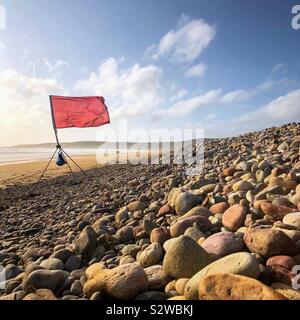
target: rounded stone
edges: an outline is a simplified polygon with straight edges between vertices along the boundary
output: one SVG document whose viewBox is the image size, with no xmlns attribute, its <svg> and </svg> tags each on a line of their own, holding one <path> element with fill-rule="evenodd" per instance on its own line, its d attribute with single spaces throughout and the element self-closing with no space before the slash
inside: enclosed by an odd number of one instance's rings
<svg viewBox="0 0 300 320">
<path fill-rule="evenodd" d="M 274 256 L 268 259 L 266 263 L 266 266 L 269 267 L 274 267 L 278 266 L 290 271 L 292 270 L 292 269 L 297 263 L 292 257 L 288 256 L 280 255 L 282 256 Z"/>
<path fill-rule="evenodd" d="M 222 217 L 222 222 L 225 228 L 229 230 L 234 232 L 238 230 L 243 224 L 246 218 L 247 212 L 247 208 L 238 204 L 235 204 L 229 208 L 225 211 Z"/>
<path fill-rule="evenodd" d="M 154 265 L 144 269 L 145 272 L 147 276 L 149 284 L 149 290 L 163 290 L 167 284 L 168 283 L 170 282 L 170 279 L 165 273 L 162 265 Z"/>
<path fill-rule="evenodd" d="M 206 239 L 201 245 L 207 252 L 211 254 L 217 259 L 225 256 L 232 253 L 239 252 L 243 250 L 244 244 L 243 239 L 239 236 L 238 236 L 231 232 L 221 232 L 214 234 Z"/>
<path fill-rule="evenodd" d="M 241 180 L 243 181 L 239 181 L 234 184 L 233 184 L 232 188 L 234 189 L 232 190 L 236 192 L 241 191 L 248 191 L 252 189 L 253 189 L 253 187 L 252 183 L 251 183 L 247 181 Z"/>
<path fill-rule="evenodd" d="M 150 238 L 151 243 L 157 242 L 158 243 L 161 245 L 163 245 L 166 240 L 170 239 L 170 232 L 167 228 L 163 227 L 160 228 L 156 228 L 151 231 Z"/>
<path fill-rule="evenodd" d="M 209 219 L 206 218 L 202 216 L 193 216 L 191 217 L 185 218 L 176 222 L 170 227 L 170 232 L 172 237 L 179 237 L 177 236 L 183 235 L 187 228 L 193 226 L 195 222 L 196 223 L 199 229 L 204 232 L 209 230 L 212 228 L 212 224 Z"/>
<path fill-rule="evenodd" d="M 260 207 L 261 207 L 262 212 L 266 215 L 269 215 L 275 218 L 276 219 L 281 220 L 289 213 L 296 212 L 297 210 L 292 208 L 280 205 L 276 205 L 271 203 L 266 202 L 262 202 Z"/>
<path fill-rule="evenodd" d="M 36 270 L 30 273 L 23 283 L 22 286 L 24 291 L 29 293 L 34 291 L 38 289 L 48 289 L 54 292 L 58 289 L 59 286 L 63 284 L 67 277 L 66 273 L 63 271 L 57 270 L 46 270 L 40 269 L 42 270 Z"/>
<path fill-rule="evenodd" d="M 42 261 L 41 264 L 42 267 L 48 270 L 64 270 L 64 264 L 60 259 L 54 258 L 49 258 L 47 259 Z"/>
<path fill-rule="evenodd" d="M 182 215 L 186 213 L 191 209 L 201 203 L 202 199 L 200 196 L 195 195 L 191 193 L 186 192 L 184 193 L 180 193 L 176 198 L 175 206 L 175 210 L 178 215 Z"/>
<path fill-rule="evenodd" d="M 242 275 L 253 278 L 258 278 L 260 272 L 260 268 L 256 258 L 249 253 L 245 252 L 240 252 L 238 253 L 234 253 L 217 260 L 213 262 L 201 270 L 192 277 L 185 286 L 184 295 L 188 300 L 198 300 L 199 297 L 198 292 L 198 288 L 201 280 L 207 275 L 218 273 L 229 273 Z"/>
<path fill-rule="evenodd" d="M 299 230 L 300 230 L 300 212 L 292 212 L 294 213 L 289 213 L 283 217 L 283 223 L 294 226 Z"/>
<path fill-rule="evenodd" d="M 162 260 L 163 256 L 163 250 L 160 244 L 156 242 L 155 242 L 150 245 L 144 250 L 140 252 L 139 253 L 137 257 L 137 262 L 140 263 L 141 266 L 145 268 L 156 264 Z"/>
<path fill-rule="evenodd" d="M 256 228 L 248 228 L 248 229 L 244 236 L 244 241 L 246 245 L 251 252 L 256 253 L 262 256 L 267 258 L 278 255 L 294 255 L 298 253 L 298 249 L 295 244 L 284 232 L 279 229 L 271 228 L 262 228 L 258 227 Z"/>
<path fill-rule="evenodd" d="M 188 278 L 192 276 L 200 270 L 209 264 L 212 260 L 211 256 L 200 246 L 191 238 L 187 236 L 180 236 L 174 240 L 171 244 L 166 253 L 163 262 L 163 268 L 165 273 L 169 276 L 176 279 L 183 278 Z"/>
<path fill-rule="evenodd" d="M 247 277 L 239 275 L 226 273 L 219 273 L 206 276 L 200 281 L 199 288 L 199 298 L 202 300 L 286 300 L 286 298 L 276 291 L 257 280 Z"/>
<path fill-rule="evenodd" d="M 217 203 L 211 206 L 209 210 L 215 215 L 216 214 L 223 213 L 229 208 L 229 204 L 226 202 L 221 202 Z"/>
<path fill-rule="evenodd" d="M 31 293 L 27 295 L 22 299 L 24 300 L 57 300 L 57 299 L 51 290 L 47 289 L 40 289 L 38 290 L 37 290 L 33 293 Z"/>
</svg>

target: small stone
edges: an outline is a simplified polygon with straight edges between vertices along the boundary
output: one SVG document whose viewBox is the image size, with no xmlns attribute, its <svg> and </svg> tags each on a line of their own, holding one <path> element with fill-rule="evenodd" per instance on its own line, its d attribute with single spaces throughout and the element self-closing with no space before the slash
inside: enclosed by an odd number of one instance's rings
<svg viewBox="0 0 300 320">
<path fill-rule="evenodd" d="M 202 232 L 196 227 L 189 227 L 184 233 L 184 235 L 191 237 L 194 241 L 198 242 L 198 241 L 200 238 L 205 236 L 203 232 Z"/>
<path fill-rule="evenodd" d="M 71 272 L 79 268 L 81 264 L 81 260 L 79 256 L 77 256 L 73 255 L 69 257 L 65 263 L 65 270 L 69 272 Z"/>
<path fill-rule="evenodd" d="M 184 290 L 185 286 L 189 280 L 189 278 L 181 278 L 176 281 L 175 288 L 178 293 L 178 294 L 183 295 L 184 295 Z"/>
<path fill-rule="evenodd" d="M 212 214 L 224 213 L 229 207 L 229 204 L 226 202 L 219 202 L 221 203 L 217 203 L 211 206 L 209 210 L 213 213 Z"/>
<path fill-rule="evenodd" d="M 156 228 L 151 231 L 150 238 L 151 243 L 157 242 L 161 245 L 163 245 L 165 241 L 166 241 L 171 237 L 170 232 L 167 228 L 163 227 L 159 228 Z"/>
<path fill-rule="evenodd" d="M 116 236 L 117 240 L 122 243 L 126 243 L 133 239 L 134 238 L 133 227 L 128 225 L 123 227 L 117 231 Z"/>
<path fill-rule="evenodd" d="M 277 185 L 281 187 L 284 193 L 284 194 L 288 194 L 290 191 L 295 189 L 297 185 L 297 183 L 291 179 L 287 178 L 275 177 L 271 177 L 269 181 L 269 185 Z"/>
<path fill-rule="evenodd" d="M 198 196 L 191 193 L 186 192 L 178 195 L 176 198 L 175 208 L 176 212 L 178 215 L 182 215 L 186 213 L 191 209 L 199 204 L 202 200 L 202 198 Z"/>
<path fill-rule="evenodd" d="M 206 218 L 208 218 L 213 215 L 212 214 L 207 208 L 199 206 L 195 207 L 190 210 L 179 218 L 179 220 L 189 217 L 196 216 L 202 216 Z"/>
<path fill-rule="evenodd" d="M 146 208 L 146 204 L 144 202 L 140 201 L 135 201 L 130 203 L 129 203 L 127 207 L 130 212 L 136 212 L 134 211 L 144 210 Z"/>
<path fill-rule="evenodd" d="M 207 238 L 201 245 L 205 250 L 217 259 L 233 253 L 242 251 L 243 247 L 244 247 L 244 243 L 241 237 L 238 236 L 231 232 L 219 232 Z"/>
<path fill-rule="evenodd" d="M 119 262 L 119 265 L 123 265 L 125 264 L 132 263 L 136 262 L 135 258 L 134 258 L 130 255 L 126 255 L 122 257 Z"/>
<path fill-rule="evenodd" d="M 187 228 L 188 228 L 196 224 L 200 230 L 205 232 L 206 231 L 210 230 L 212 228 L 212 224 L 209 219 L 206 218 L 202 216 L 193 216 L 191 217 L 185 218 L 173 224 L 170 228 L 170 232 L 172 237 L 177 237 L 181 235 L 183 235 Z"/>
<path fill-rule="evenodd" d="M 31 293 L 27 295 L 22 299 L 24 300 L 57 300 L 57 299 L 51 290 L 47 289 L 40 289 L 38 290 L 37 290 L 33 293 Z"/>
<path fill-rule="evenodd" d="M 286 298 L 276 291 L 257 280 L 244 276 L 226 273 L 218 273 L 220 274 L 209 275 L 205 277 L 200 281 L 199 290 L 199 298 L 202 300 L 286 300 Z"/>
<path fill-rule="evenodd" d="M 160 244 L 156 242 L 155 242 L 150 245 L 144 250 L 140 252 L 139 253 L 137 257 L 137 262 L 140 263 L 141 266 L 145 268 L 156 264 L 162 260 L 163 256 L 163 250 Z"/>
<path fill-rule="evenodd" d="M 81 233 L 78 239 L 75 243 L 75 252 L 80 255 L 86 256 L 87 258 L 91 258 L 93 253 L 93 252 L 97 246 L 97 235 L 93 228 L 89 226 L 87 226 Z"/>
<path fill-rule="evenodd" d="M 64 262 L 65 263 L 69 257 L 73 255 L 73 253 L 70 249 L 64 248 L 66 249 L 61 249 L 57 251 L 56 251 L 49 257 L 52 258 L 56 258 Z"/>
<path fill-rule="evenodd" d="M 64 270 L 64 264 L 60 259 L 54 258 L 49 258 L 47 259 L 42 261 L 41 266 L 46 269 L 49 270 Z"/>
<path fill-rule="evenodd" d="M 294 213 L 289 213 L 283 217 L 283 223 L 294 226 L 299 230 L 300 230 L 300 212 L 292 212 Z"/>
<path fill-rule="evenodd" d="M 290 271 L 291 271 L 293 267 L 297 264 L 295 260 L 292 257 L 288 256 L 280 255 L 282 256 L 274 256 L 268 259 L 265 266 L 270 267 L 278 266 Z"/>
<path fill-rule="evenodd" d="M 171 214 L 173 212 L 173 208 L 168 204 L 166 204 L 160 208 L 158 212 L 158 216 L 157 214 L 158 217 L 165 216 L 167 214 Z"/>
<path fill-rule="evenodd" d="M 240 191 L 248 191 L 252 189 L 253 189 L 253 187 L 252 183 L 251 183 L 247 181 L 241 180 L 243 181 L 239 181 L 234 184 L 233 185 L 233 191 L 237 192 Z"/>
<path fill-rule="evenodd" d="M 126 207 L 119 209 L 115 216 L 115 222 L 116 220 L 117 224 L 120 224 L 121 221 L 127 221 L 129 218 L 128 212 L 128 208 Z"/>
<path fill-rule="evenodd" d="M 162 266 L 160 265 L 154 265 L 144 269 L 145 272 L 147 276 L 149 284 L 149 290 L 160 290 L 164 289 L 167 284 L 170 280 L 170 279 L 165 273 Z"/>
<path fill-rule="evenodd" d="M 227 209 L 224 213 L 222 217 L 222 222 L 225 228 L 229 230 L 234 232 L 238 230 L 243 224 L 246 218 L 247 212 L 247 208 L 238 204 L 236 204 Z"/>
</svg>

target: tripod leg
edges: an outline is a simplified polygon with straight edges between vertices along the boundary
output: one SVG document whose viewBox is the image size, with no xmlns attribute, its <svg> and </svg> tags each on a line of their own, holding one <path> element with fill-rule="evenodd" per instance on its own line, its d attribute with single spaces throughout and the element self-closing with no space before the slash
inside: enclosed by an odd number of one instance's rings
<svg viewBox="0 0 300 320">
<path fill-rule="evenodd" d="M 64 149 L 61 149 L 64 154 L 79 168 L 85 175 L 87 175 L 85 171 L 70 157 L 65 151 Z"/>
<path fill-rule="evenodd" d="M 55 155 L 57 151 L 57 149 L 56 149 L 48 163 L 39 179 L 37 182 L 39 182 L 43 177 L 49 166 Z"/>
<path fill-rule="evenodd" d="M 73 173 L 73 172 L 67 160 L 65 158 L 65 161 L 71 173 Z"/>
</svg>

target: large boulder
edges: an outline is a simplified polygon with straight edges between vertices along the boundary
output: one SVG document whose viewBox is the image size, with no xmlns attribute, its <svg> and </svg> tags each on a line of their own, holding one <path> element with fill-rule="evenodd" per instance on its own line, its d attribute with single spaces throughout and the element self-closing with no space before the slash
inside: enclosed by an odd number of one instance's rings
<svg viewBox="0 0 300 320">
<path fill-rule="evenodd" d="M 273 256 L 282 255 L 293 255 L 298 254 L 299 250 L 295 244 L 284 232 L 279 229 L 271 228 L 262 228 L 259 227 L 255 228 L 249 228 L 246 232 L 244 236 L 244 241 L 246 245 L 251 252 L 256 253 L 264 257 L 268 258 Z"/>
<path fill-rule="evenodd" d="M 249 253 L 245 252 L 239 252 L 224 257 L 220 259 L 213 262 L 201 270 L 192 277 L 185 286 L 184 295 L 188 300 L 199 300 L 198 289 L 200 282 L 205 276 L 216 273 L 229 273 L 242 275 L 253 278 L 258 278 L 260 273 L 260 269 L 259 264 L 256 258 Z"/>
<path fill-rule="evenodd" d="M 286 298 L 282 295 L 273 289 L 267 286 L 259 281 L 249 277 L 227 273 L 219 273 L 206 276 L 200 282 L 199 289 L 199 298 L 202 300 L 286 300 Z"/>
</svg>

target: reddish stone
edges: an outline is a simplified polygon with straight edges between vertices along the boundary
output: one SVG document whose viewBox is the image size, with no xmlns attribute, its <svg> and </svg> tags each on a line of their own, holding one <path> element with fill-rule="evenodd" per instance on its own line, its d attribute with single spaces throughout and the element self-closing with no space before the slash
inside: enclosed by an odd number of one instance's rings
<svg viewBox="0 0 300 320">
<path fill-rule="evenodd" d="M 166 204 L 160 208 L 158 212 L 158 216 L 157 214 L 158 217 L 165 216 L 167 214 L 171 214 L 173 210 L 173 208 L 168 204 Z"/>
<path fill-rule="evenodd" d="M 210 207 L 210 211 L 214 214 L 221 213 L 223 213 L 230 207 L 228 203 L 226 202 L 220 202 L 215 204 Z"/>
<path fill-rule="evenodd" d="M 223 189 L 223 192 L 226 194 L 230 193 L 232 190 L 232 185 L 225 185 Z"/>
<path fill-rule="evenodd" d="M 157 242 L 161 244 L 161 245 L 170 238 L 170 233 L 168 229 L 166 228 L 156 228 L 151 231 L 150 238 L 151 243 Z"/>
<path fill-rule="evenodd" d="M 187 228 L 191 227 L 195 223 L 196 223 L 200 230 L 204 232 L 207 231 L 212 228 L 212 224 L 210 220 L 208 218 L 201 216 L 190 216 L 192 217 L 185 218 L 180 220 L 171 226 L 170 231 L 172 237 L 177 237 L 181 235 L 183 235 Z"/>
<path fill-rule="evenodd" d="M 282 220 L 285 215 L 292 212 L 297 212 L 297 209 L 294 209 L 289 207 L 278 205 L 273 204 L 271 203 L 270 203 L 265 202 L 261 203 L 261 210 L 262 210 L 264 214 L 269 215 L 275 218 L 275 219 Z"/>
<path fill-rule="evenodd" d="M 233 168 L 225 168 L 223 171 L 224 176 L 233 176 L 233 175 L 235 171 L 235 169 Z"/>
<path fill-rule="evenodd" d="M 282 255 L 278 256 L 274 256 L 268 259 L 266 263 L 267 266 L 269 267 L 278 266 L 290 271 L 292 270 L 293 266 L 294 266 L 298 263 L 292 258 L 293 257 Z"/>
<path fill-rule="evenodd" d="M 234 232 L 242 226 L 245 220 L 247 212 L 247 208 L 238 204 L 236 204 L 227 209 L 224 213 L 222 218 L 222 222 L 225 228 L 229 230 Z"/>
</svg>

